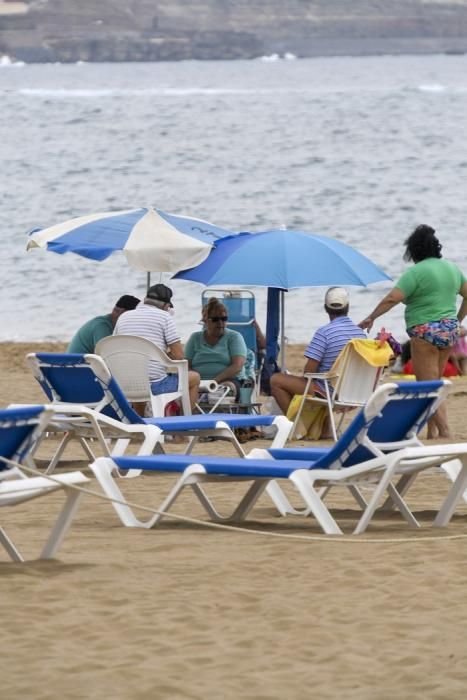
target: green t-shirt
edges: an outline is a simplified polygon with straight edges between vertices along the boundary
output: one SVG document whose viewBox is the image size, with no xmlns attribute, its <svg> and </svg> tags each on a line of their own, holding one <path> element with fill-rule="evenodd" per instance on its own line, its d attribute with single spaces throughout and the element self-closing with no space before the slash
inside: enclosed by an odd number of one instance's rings
<svg viewBox="0 0 467 700">
<path fill-rule="evenodd" d="M 98 316 L 91 319 L 80 328 L 73 337 L 67 349 L 67 353 L 78 353 L 83 354 L 90 353 L 94 353 L 95 346 L 99 340 L 113 334 L 113 327 L 110 314 L 106 315 Z"/>
<path fill-rule="evenodd" d="M 427 258 L 409 268 L 400 278 L 395 286 L 403 292 L 405 298 L 403 302 L 406 306 L 405 319 L 407 328 L 417 325 L 446 318 L 455 319 L 457 315 L 456 302 L 456 297 L 466 279 L 460 269 L 453 263 L 443 259 L 433 258 Z"/>
<path fill-rule="evenodd" d="M 235 331 L 226 328 L 225 332 L 214 346 L 208 344 L 204 338 L 204 331 L 196 332 L 191 335 L 185 346 L 185 356 L 191 363 L 192 369 L 200 373 L 201 379 L 212 379 L 226 369 L 232 362 L 232 356 L 241 356 L 246 358 L 247 354 L 247 350 L 245 342 L 241 334 Z M 236 376 L 237 380 L 245 378 L 244 367 Z"/>
</svg>

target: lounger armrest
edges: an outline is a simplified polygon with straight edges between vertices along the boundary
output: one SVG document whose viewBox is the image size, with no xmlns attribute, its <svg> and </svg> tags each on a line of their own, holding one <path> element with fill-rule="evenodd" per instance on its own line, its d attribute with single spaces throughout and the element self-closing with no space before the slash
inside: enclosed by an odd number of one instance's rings
<svg viewBox="0 0 467 700">
<path fill-rule="evenodd" d="M 305 374 L 303 376 L 307 379 L 320 379 L 324 381 L 328 381 L 336 378 L 339 376 L 337 373 L 333 373 L 329 372 L 320 373 L 316 372 L 318 373 L 303 373 Z"/>
</svg>

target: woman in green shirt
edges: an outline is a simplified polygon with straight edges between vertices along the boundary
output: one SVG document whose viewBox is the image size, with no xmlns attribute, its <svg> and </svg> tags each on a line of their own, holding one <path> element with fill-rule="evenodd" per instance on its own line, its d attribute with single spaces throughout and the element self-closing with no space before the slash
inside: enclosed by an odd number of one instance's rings
<svg viewBox="0 0 467 700">
<path fill-rule="evenodd" d="M 428 225 L 419 225 L 406 240 L 404 259 L 416 263 L 402 275 L 394 287 L 359 325 L 364 329 L 370 330 L 376 318 L 382 315 L 401 302 L 405 304 L 405 317 L 407 333 L 409 335 L 414 372 L 418 381 L 440 379 L 453 346 L 459 335 L 459 325 L 467 314 L 467 281 L 460 269 L 453 263 L 442 259 L 441 252 L 442 247 L 435 235 L 435 230 Z M 451 437 L 447 420 L 446 405 L 441 405 L 428 424 L 428 438 Z M 463 297 L 462 304 L 456 314 L 456 300 L 458 293 Z"/>
</svg>

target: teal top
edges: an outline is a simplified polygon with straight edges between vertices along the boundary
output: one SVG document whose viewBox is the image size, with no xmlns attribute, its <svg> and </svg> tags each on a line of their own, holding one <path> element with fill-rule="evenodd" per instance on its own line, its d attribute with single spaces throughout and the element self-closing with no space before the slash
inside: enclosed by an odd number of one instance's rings
<svg viewBox="0 0 467 700">
<path fill-rule="evenodd" d="M 456 302 L 456 297 L 466 279 L 460 269 L 453 263 L 443 259 L 433 258 L 427 258 L 411 267 L 403 274 L 395 285 L 404 295 L 403 303 L 406 305 L 405 318 L 407 328 L 433 321 L 438 321 L 442 319 L 456 319 L 457 315 Z"/>
<path fill-rule="evenodd" d="M 190 337 L 185 347 L 185 357 L 190 361 L 192 369 L 200 373 L 201 379 L 212 379 L 226 369 L 232 362 L 233 356 L 241 356 L 246 358 L 247 352 L 245 341 L 239 332 L 227 329 L 215 345 L 211 345 L 206 342 L 204 336 L 204 331 L 195 332 Z M 245 378 L 245 369 L 243 366 L 242 369 L 236 376 L 237 380 Z"/>
<path fill-rule="evenodd" d="M 105 337 L 109 336 L 113 334 L 113 327 L 111 319 L 111 314 L 95 317 L 86 322 L 74 335 L 67 349 L 67 353 L 78 353 L 83 354 L 90 353 L 94 353 L 95 347 L 98 341 Z"/>
</svg>

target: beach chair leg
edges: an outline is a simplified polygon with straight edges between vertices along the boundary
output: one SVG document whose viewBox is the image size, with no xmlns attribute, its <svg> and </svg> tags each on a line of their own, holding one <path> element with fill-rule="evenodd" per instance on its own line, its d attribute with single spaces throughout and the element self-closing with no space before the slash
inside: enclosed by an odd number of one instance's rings
<svg viewBox="0 0 467 700">
<path fill-rule="evenodd" d="M 389 485 L 395 469 L 395 463 L 386 468 L 382 473 L 381 479 L 376 486 L 369 502 L 353 533 L 357 535 L 365 531 L 373 515 L 377 508 L 379 502 Z"/>
<path fill-rule="evenodd" d="M 244 520 L 256 502 L 259 497 L 264 491 L 268 483 L 266 480 L 255 480 L 249 488 L 231 515 L 224 516 L 219 513 L 214 507 L 206 493 L 197 480 L 200 478 L 193 473 L 183 485 L 190 485 L 204 508 L 211 519 L 216 522 L 240 522 Z M 171 498 L 170 503 L 164 502 L 164 507 L 173 503 L 174 498 Z M 176 495 L 180 490 L 180 481 L 179 485 L 175 487 Z"/>
<path fill-rule="evenodd" d="M 280 486 L 273 480 L 268 483 L 265 490 L 268 495 L 279 512 L 281 516 L 292 515 L 298 515 L 305 516 L 309 514 L 309 509 L 297 510 L 291 504 Z"/>
<path fill-rule="evenodd" d="M 54 525 L 40 556 L 41 559 L 51 559 L 59 549 L 68 530 L 79 505 L 81 499 L 84 494 L 68 487 L 66 501 Z"/>
<path fill-rule="evenodd" d="M 402 496 L 406 493 L 416 477 L 416 474 L 404 474 L 397 482 L 395 487 L 400 495 Z M 395 505 L 394 500 L 389 496 L 384 502 L 381 508 L 382 510 L 389 511 L 393 509 Z"/>
<path fill-rule="evenodd" d="M 192 465 L 187 468 L 183 474 L 178 480 L 167 496 L 157 509 L 159 512 L 152 517 L 150 527 L 155 527 L 168 512 L 170 508 L 184 488 L 190 486 L 202 505 L 213 520 L 222 520 L 221 516 L 217 513 L 208 497 L 197 481 L 205 475 L 204 467 L 200 465 Z"/>
<path fill-rule="evenodd" d="M 126 438 L 120 438 L 115 440 L 115 444 L 111 449 L 111 456 L 122 456 L 125 452 L 127 448 L 130 443 L 130 440 Z"/>
<path fill-rule="evenodd" d="M 451 460 L 440 465 L 440 467 L 451 481 L 454 482 L 458 475 L 462 467 L 462 462 L 458 459 L 454 459 L 456 460 Z M 465 502 L 467 502 L 467 489 L 463 493 L 462 497 Z"/>
<path fill-rule="evenodd" d="M 271 444 L 270 449 L 281 448 L 285 446 L 287 442 L 287 440 L 292 438 L 294 427 L 290 422 L 285 416 L 276 416 L 274 420 L 273 425 L 276 429 L 276 433 Z"/>
<path fill-rule="evenodd" d="M 190 439 L 189 443 L 184 453 L 188 455 L 192 454 L 193 449 L 195 448 L 199 440 L 199 436 L 192 436 Z"/>
<path fill-rule="evenodd" d="M 87 458 L 91 461 L 92 461 L 96 458 L 89 445 L 89 441 L 81 437 L 79 439 L 78 437 L 81 446 Z"/>
<path fill-rule="evenodd" d="M 22 562 L 25 561 L 13 543 L 7 535 L 4 529 L 0 527 L 0 542 L 12 560 L 16 562 Z"/>
<path fill-rule="evenodd" d="M 190 483 L 191 488 L 201 504 L 206 511 L 210 518 L 215 521 L 221 521 L 222 517 L 215 509 L 211 501 L 204 490 L 199 483 Z M 173 502 L 174 498 L 171 502 Z"/>
<path fill-rule="evenodd" d="M 462 462 L 462 466 L 442 506 L 437 515 L 433 524 L 434 527 L 444 527 L 449 523 L 458 503 L 462 498 L 467 486 L 467 457 L 463 457 L 461 461 Z"/>
<path fill-rule="evenodd" d="M 72 431 L 67 431 L 61 441 L 44 473 L 47 474 L 52 474 L 61 458 L 68 444 L 74 437 Z M 79 437 L 78 439 L 87 457 L 91 461 L 95 460 L 95 456 L 84 438 Z"/>
<path fill-rule="evenodd" d="M 420 525 L 402 497 L 402 496 L 398 489 L 391 483 L 389 483 L 387 489 L 389 496 L 389 500 L 391 500 L 400 512 L 409 525 L 416 528 L 420 527 Z"/>
<path fill-rule="evenodd" d="M 69 432 L 66 432 L 63 437 L 54 454 L 46 470 L 45 469 L 45 474 L 51 474 L 54 470 L 60 459 L 68 443 L 71 439 L 71 436 Z"/>
<path fill-rule="evenodd" d="M 353 485 L 349 485 L 348 489 L 361 509 L 364 510 L 367 506 L 368 505 L 366 500 L 359 489 L 355 486 Z"/>
<path fill-rule="evenodd" d="M 239 504 L 232 514 L 230 520 L 234 522 L 240 522 L 246 519 L 247 515 L 251 510 L 258 499 L 267 487 L 268 481 L 263 479 L 259 480 L 255 480 L 241 500 Z"/>
<path fill-rule="evenodd" d="M 112 501 L 112 505 L 123 525 L 127 527 L 143 527 L 148 528 L 152 526 L 152 519 L 147 523 L 138 520 L 131 509 L 126 503 L 126 500 L 117 485 L 112 475 L 113 472 L 119 473 L 113 461 L 105 457 L 97 459 L 90 467 L 104 492 Z"/>
<path fill-rule="evenodd" d="M 336 522 L 314 488 L 314 482 L 311 477 L 311 471 L 299 469 L 295 471 L 290 475 L 289 479 L 295 485 L 310 511 L 314 516 L 325 533 L 332 535 L 339 535 L 344 534 Z"/>
</svg>

